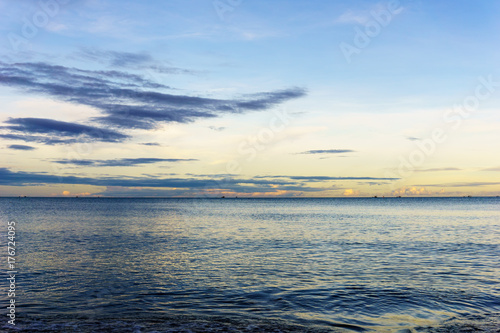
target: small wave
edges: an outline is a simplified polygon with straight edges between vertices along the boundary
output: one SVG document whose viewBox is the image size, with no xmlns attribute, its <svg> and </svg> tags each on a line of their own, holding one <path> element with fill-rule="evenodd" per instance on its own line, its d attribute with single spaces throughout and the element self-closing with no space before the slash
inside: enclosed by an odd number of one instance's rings
<svg viewBox="0 0 500 333">
<path fill-rule="evenodd" d="M 495 333 L 500 332 L 500 313 L 489 313 L 491 314 L 475 315 L 466 315 L 449 319 L 444 322 L 438 327 L 417 328 L 417 331 L 421 332 L 438 333 L 468 333 L 472 332 Z"/>
<path fill-rule="evenodd" d="M 225 318 L 213 318 L 209 319 L 191 318 L 184 317 L 175 319 L 160 319 L 144 321 L 134 320 L 106 320 L 94 322 L 88 321 L 63 321 L 59 320 L 50 322 L 46 321 L 35 321 L 28 323 L 18 323 L 16 326 L 6 325 L 1 328 L 0 332 L 48 332 L 65 333 L 69 332 L 80 333 L 100 332 L 115 333 L 196 333 L 206 332 L 208 333 L 215 332 L 260 332 L 264 333 L 268 332 L 279 333 L 312 333 L 343 332 L 343 330 L 335 330 L 310 327 L 294 324 L 289 324 L 280 320 L 236 320 Z"/>
<path fill-rule="evenodd" d="M 66 333 L 70 332 L 81 333 L 99 332 L 116 333 L 209 333 L 216 332 L 247 333 L 254 332 L 265 333 L 269 332 L 276 333 L 296 333 L 357 332 L 426 333 L 468 333 L 472 332 L 495 333 L 500 332 L 500 313 L 478 315 L 466 315 L 449 319 L 434 327 L 425 327 L 399 328 L 391 327 L 363 328 L 359 326 L 346 324 L 330 325 L 326 328 L 315 325 L 290 324 L 282 320 L 237 319 L 224 317 L 199 317 L 183 316 L 164 318 L 128 320 L 114 319 L 95 321 L 60 319 L 49 321 L 43 321 L 35 320 L 19 323 L 15 326 L 7 325 L 1 327 L 0 332 L 10 333 L 15 332 L 45 332 Z"/>
</svg>

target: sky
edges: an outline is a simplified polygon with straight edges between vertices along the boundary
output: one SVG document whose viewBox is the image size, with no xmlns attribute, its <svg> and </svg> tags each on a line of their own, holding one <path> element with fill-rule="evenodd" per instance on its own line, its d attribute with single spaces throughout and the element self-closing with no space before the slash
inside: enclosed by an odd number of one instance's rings
<svg viewBox="0 0 500 333">
<path fill-rule="evenodd" d="M 500 19 L 500 1 L 425 0 L 355 1 L 255 0 L 173 0 L 153 1 L 73 0 L 0 1 L 0 196 L 179 197 L 317 197 L 414 196 L 500 196 Z"/>
</svg>

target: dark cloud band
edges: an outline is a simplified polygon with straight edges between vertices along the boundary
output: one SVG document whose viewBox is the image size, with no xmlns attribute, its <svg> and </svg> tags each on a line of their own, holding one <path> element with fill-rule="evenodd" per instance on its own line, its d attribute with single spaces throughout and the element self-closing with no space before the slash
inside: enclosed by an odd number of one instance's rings
<svg viewBox="0 0 500 333">
<path fill-rule="evenodd" d="M 137 128 L 148 129 L 155 128 L 160 122 L 175 122 L 186 123 L 201 118 L 215 117 L 227 113 L 239 113 L 265 110 L 288 100 L 305 96 L 305 90 L 300 88 L 294 88 L 248 95 L 233 99 L 217 99 L 167 93 L 162 91 L 170 87 L 152 81 L 138 75 L 117 71 L 93 71 L 53 65 L 44 63 L 22 63 L 8 64 L 0 62 L 0 84 L 6 85 L 22 89 L 32 93 L 47 95 L 62 101 L 93 107 L 101 111 L 104 115 L 93 119 L 105 125 L 110 125 L 125 128 Z"/>
<path fill-rule="evenodd" d="M 346 149 L 331 149 L 327 150 L 309 150 L 304 152 L 298 153 L 301 154 L 335 154 L 350 153 L 355 152 L 354 150 Z"/>
<path fill-rule="evenodd" d="M 28 151 L 37 149 L 35 147 L 24 145 L 9 145 L 8 147 L 9 149 L 20 150 L 26 150 Z"/>
<path fill-rule="evenodd" d="M 173 159 L 151 158 L 125 158 L 123 159 L 101 160 L 58 160 L 53 162 L 60 164 L 73 165 L 83 166 L 104 167 L 117 167 L 134 166 L 146 164 L 150 164 L 164 162 L 173 163 L 180 162 L 199 161 L 196 159 Z"/>
<path fill-rule="evenodd" d="M 71 143 L 75 142 L 70 138 L 79 138 L 83 141 L 88 140 L 94 141 L 115 142 L 120 142 L 130 137 L 114 130 L 101 128 L 93 126 L 85 125 L 42 118 L 9 118 L 5 123 L 9 125 L 1 127 L 4 129 L 11 130 L 11 134 L 2 134 L 0 136 L 9 139 L 20 139 L 29 142 L 39 142 L 48 144 L 65 143 Z"/>
</svg>

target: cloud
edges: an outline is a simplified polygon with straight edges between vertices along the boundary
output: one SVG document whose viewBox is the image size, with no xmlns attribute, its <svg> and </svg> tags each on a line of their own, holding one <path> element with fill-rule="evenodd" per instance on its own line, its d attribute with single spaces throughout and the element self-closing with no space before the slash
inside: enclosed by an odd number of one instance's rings
<svg viewBox="0 0 500 333">
<path fill-rule="evenodd" d="M 306 91 L 302 88 L 294 87 L 296 88 L 285 89 L 272 92 L 267 92 L 245 95 L 238 100 L 233 100 L 228 106 L 227 101 L 223 109 L 229 108 L 233 113 L 238 113 L 246 111 L 256 111 L 265 110 L 292 99 L 303 97 L 306 95 Z"/>
<path fill-rule="evenodd" d="M 91 141 L 118 142 L 123 141 L 130 136 L 108 129 L 100 128 L 93 126 L 85 125 L 42 118 L 9 118 L 5 123 L 9 125 L 0 127 L 0 129 L 6 129 L 12 132 L 9 134 L 0 134 L 1 138 L 23 140 L 29 142 L 38 142 L 47 144 L 68 143 L 73 143 L 79 140 L 69 139 L 72 138 L 77 138 L 82 141 L 86 140 Z"/>
<path fill-rule="evenodd" d="M 31 146 L 23 145 L 9 145 L 8 147 L 9 149 L 22 150 L 35 150 L 36 148 Z"/>
<path fill-rule="evenodd" d="M 344 196 L 352 196 L 359 195 L 360 192 L 356 190 L 350 189 L 346 189 L 343 193 Z"/>
<path fill-rule="evenodd" d="M 199 177 L 218 178 L 229 178 L 237 176 L 237 174 L 227 174 L 229 173 L 223 174 L 200 174 L 186 173 L 186 175 L 190 176 Z M 257 178 L 259 177 L 254 177 Z"/>
<path fill-rule="evenodd" d="M 161 144 L 159 143 L 154 142 L 151 142 L 147 143 L 140 143 L 141 145 L 152 146 L 161 146 Z"/>
<path fill-rule="evenodd" d="M 358 182 L 358 185 L 363 185 L 376 186 L 387 185 L 391 183 L 388 182 Z"/>
<path fill-rule="evenodd" d="M 180 174 L 174 173 L 164 173 L 150 174 L 142 173 L 142 176 L 145 176 L 151 178 L 158 178 L 166 176 L 177 176 Z"/>
<path fill-rule="evenodd" d="M 52 175 L 45 173 L 21 172 L 23 171 L 14 172 L 7 168 L 0 168 L 0 185 L 17 186 L 32 186 L 48 184 L 62 184 L 99 186 L 111 188 L 121 188 L 121 193 L 126 196 L 125 192 L 143 189 L 155 189 L 174 190 L 179 192 L 171 192 L 172 196 L 176 195 L 193 196 L 209 196 L 224 193 L 233 194 L 237 193 L 242 194 L 268 196 L 274 195 L 295 196 L 304 193 L 322 192 L 342 188 L 334 186 L 309 186 L 305 184 L 310 181 L 341 180 L 377 179 L 372 177 L 295 177 L 283 176 L 265 180 L 266 177 L 256 177 L 248 179 L 235 178 L 231 175 L 198 175 L 190 174 L 185 178 L 181 178 L 175 174 L 167 174 L 175 177 L 169 178 L 160 178 L 159 175 L 152 177 L 148 175 L 138 177 L 109 175 L 97 177 L 86 177 L 68 174 L 60 175 Z M 92 160 L 80 160 L 81 165 L 92 165 Z M 359 192 L 353 190 L 353 195 L 359 195 Z"/>
<path fill-rule="evenodd" d="M 86 47 L 88 48 L 83 48 L 78 52 L 75 55 L 86 60 L 90 60 L 103 63 L 106 63 L 111 66 L 120 67 L 124 67 L 135 66 L 144 64 L 152 62 L 153 58 L 149 54 L 145 53 L 140 53 L 120 52 L 114 51 L 102 50 L 95 48 L 90 48 Z"/>
<path fill-rule="evenodd" d="M 422 139 L 415 137 L 410 137 L 412 136 L 408 137 L 407 136 L 407 140 L 414 141 L 419 141 Z"/>
<path fill-rule="evenodd" d="M 297 154 L 338 154 L 355 152 L 354 150 L 346 149 L 330 149 L 326 150 L 310 150 L 299 153 Z"/>
<path fill-rule="evenodd" d="M 59 161 L 54 161 L 54 163 L 63 164 L 69 164 L 81 166 L 92 166 L 94 165 L 94 161 L 90 160 L 57 160 Z"/>
<path fill-rule="evenodd" d="M 224 179 L 170 178 L 165 178 L 127 177 L 119 177 L 115 176 L 95 178 L 62 175 L 60 176 L 41 173 L 21 172 L 23 171 L 14 172 L 6 168 L 0 168 L 0 185 L 21 186 L 43 184 L 75 184 L 101 186 L 106 186 L 168 188 L 213 189 L 235 190 L 242 192 L 251 193 L 255 191 L 260 192 L 279 188 L 281 189 L 301 191 L 321 191 L 326 189 L 308 187 L 289 181 L 267 180 L 245 179 L 226 178 Z"/>
<path fill-rule="evenodd" d="M 377 16 L 384 12 L 390 11 L 388 8 L 389 4 L 380 2 L 375 4 L 371 5 L 371 7 L 364 10 L 358 10 L 354 11 L 352 10 L 348 10 L 341 14 L 335 21 L 335 23 L 340 24 L 354 24 L 365 25 L 371 21 L 377 21 Z M 391 11 L 392 15 L 399 14 L 403 10 L 403 6 L 393 11 Z"/>
<path fill-rule="evenodd" d="M 490 168 L 486 168 L 481 170 L 482 171 L 491 171 L 496 172 L 500 171 L 500 167 L 494 167 Z"/>
<path fill-rule="evenodd" d="M 295 180 L 319 181 L 332 180 L 397 180 L 400 178 L 391 178 L 369 177 L 341 177 L 319 176 L 291 176 L 287 178 L 289 178 Z"/>
<path fill-rule="evenodd" d="M 346 24 L 361 24 L 363 25 L 370 21 L 371 17 L 369 14 L 365 12 L 361 13 L 361 12 L 356 13 L 351 10 L 348 10 L 338 17 L 335 22 L 337 23 Z"/>
<path fill-rule="evenodd" d="M 447 171 L 458 171 L 463 170 L 458 168 L 452 167 L 448 167 L 446 168 L 439 168 L 421 169 L 416 169 L 415 172 L 430 172 Z"/>
<path fill-rule="evenodd" d="M 215 131 L 219 131 L 219 132 L 224 130 L 226 127 L 219 127 L 213 126 L 209 126 L 209 128 Z"/>
<path fill-rule="evenodd" d="M 415 185 L 416 186 L 437 187 L 476 187 L 487 186 L 500 185 L 500 182 L 464 182 L 460 183 L 453 183 L 435 184 Z"/>
<path fill-rule="evenodd" d="M 75 160 L 77 159 L 69 160 L 60 160 L 54 161 L 54 163 L 63 164 L 68 164 L 82 166 L 105 167 L 114 167 L 121 166 L 119 167 L 128 166 L 135 166 L 145 164 L 150 164 L 163 162 L 167 162 L 172 163 L 176 162 L 199 161 L 196 159 L 173 159 L 151 158 L 122 158 L 124 159 L 102 160 Z"/>
<path fill-rule="evenodd" d="M 195 196 L 193 192 L 185 189 L 169 189 L 135 188 L 117 187 L 111 186 L 107 186 L 105 191 L 94 193 L 93 196 L 118 197 L 190 197 Z"/>
<path fill-rule="evenodd" d="M 266 110 L 289 100 L 306 96 L 306 91 L 301 88 L 291 88 L 287 89 L 241 96 L 233 99 L 218 99 L 187 95 L 169 94 L 157 89 L 166 90 L 170 87 L 151 81 L 141 76 L 119 71 L 93 71 L 53 65 L 45 63 L 21 63 L 7 64 L 0 61 L 0 84 L 21 89 L 29 93 L 45 95 L 66 102 L 89 106 L 101 111 L 103 115 L 92 119 L 105 125 L 130 129 L 152 129 L 163 123 L 175 122 L 180 123 L 189 123 L 201 118 L 211 118 L 226 114 L 241 113 Z"/>
<path fill-rule="evenodd" d="M 149 54 L 145 52 L 139 53 L 116 51 L 85 47 L 78 52 L 74 53 L 72 57 L 75 58 L 92 61 L 113 67 L 134 69 L 135 70 L 144 70 L 164 74 L 197 74 L 200 72 L 176 67 L 162 65 Z"/>
<path fill-rule="evenodd" d="M 165 189 L 143 188 L 137 188 L 115 187 L 110 186 L 104 191 L 92 194 L 95 196 L 100 195 L 108 197 L 215 197 L 220 198 L 223 194 L 226 198 L 243 197 L 267 197 L 284 196 L 288 197 L 301 196 L 303 191 L 297 191 L 268 188 L 258 188 L 252 187 L 251 190 L 243 191 L 240 189 L 235 190 L 217 189 L 199 189 L 194 191 L 183 189 Z M 317 191 L 321 191 L 323 189 L 317 189 Z"/>
<path fill-rule="evenodd" d="M 395 180 L 399 180 L 401 178 L 390 178 L 368 177 L 343 177 L 321 176 L 289 176 L 276 175 L 272 176 L 257 176 L 253 178 L 287 178 L 293 180 L 300 180 L 310 182 L 332 181 L 341 180 L 389 180 L 391 181 Z"/>
<path fill-rule="evenodd" d="M 392 194 L 396 196 L 406 195 L 407 196 L 431 195 L 436 194 L 443 194 L 444 190 L 442 189 L 441 191 L 437 192 L 432 192 L 428 190 L 424 187 L 403 187 L 401 188 L 393 191 Z"/>
<path fill-rule="evenodd" d="M 33 142 L 42 143 L 47 145 L 66 144 L 76 143 L 82 141 L 75 139 L 67 139 L 69 138 L 61 139 L 56 137 L 42 136 L 37 136 L 17 134 L 0 134 L 0 138 L 12 140 L 21 140 L 27 142 Z"/>
<path fill-rule="evenodd" d="M 90 95 L 100 96 L 98 92 L 111 87 L 117 88 L 122 87 L 169 88 L 169 87 L 152 81 L 140 75 L 114 70 L 87 70 L 50 64 L 42 62 L 30 63 L 13 63 L 9 64 L 0 61 L 0 84 L 9 85 L 15 87 L 22 88 L 32 92 L 42 93 L 56 97 L 62 98 L 66 96 L 71 97 L 79 92 L 85 93 Z"/>
</svg>

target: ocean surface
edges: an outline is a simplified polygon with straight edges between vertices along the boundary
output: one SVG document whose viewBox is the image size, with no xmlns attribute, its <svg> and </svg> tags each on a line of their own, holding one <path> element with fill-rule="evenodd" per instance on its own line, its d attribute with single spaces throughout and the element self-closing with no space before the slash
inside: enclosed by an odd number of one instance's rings
<svg viewBox="0 0 500 333">
<path fill-rule="evenodd" d="M 119 199 L 97 198 L 0 198 L 0 244 L 2 275 L 0 287 L 0 331 L 5 332 L 473 332 L 500 332 L 500 198 L 402 198 L 290 199 Z M 9 221 L 15 221 L 15 326 L 8 324 L 9 288 L 7 236 Z"/>
</svg>

